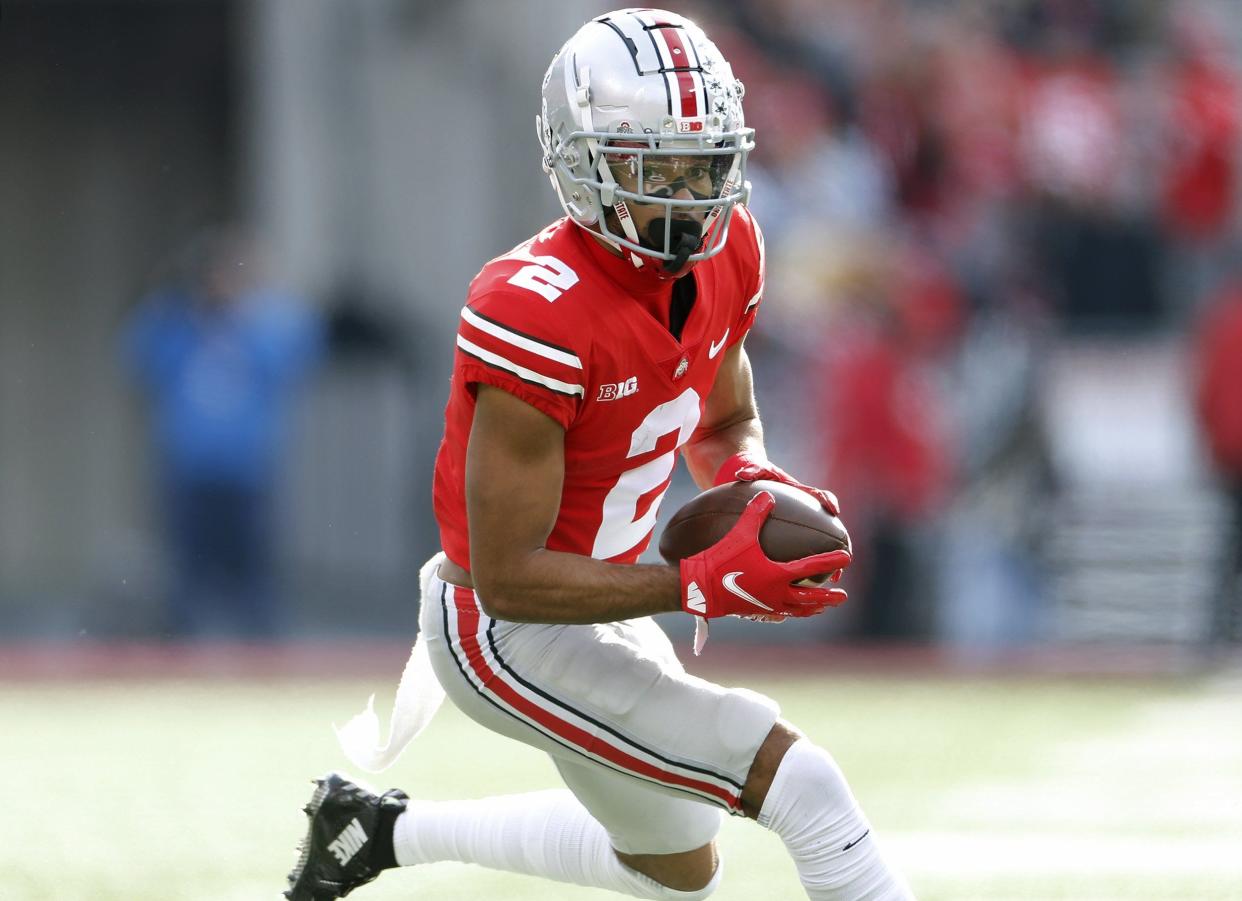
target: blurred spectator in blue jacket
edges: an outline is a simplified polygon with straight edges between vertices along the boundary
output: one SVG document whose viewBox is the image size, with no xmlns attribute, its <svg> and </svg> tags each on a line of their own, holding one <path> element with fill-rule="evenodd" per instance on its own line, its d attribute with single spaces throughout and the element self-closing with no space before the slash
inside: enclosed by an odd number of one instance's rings
<svg viewBox="0 0 1242 901">
<path fill-rule="evenodd" d="M 168 631 L 177 638 L 229 635 L 251 639 L 269 638 L 280 632 L 281 618 L 274 573 L 274 500 L 287 437 L 289 413 L 298 387 L 323 353 L 322 325 L 307 305 L 264 284 L 253 243 L 238 231 L 225 229 L 199 238 L 188 250 L 171 279 L 142 301 L 126 326 L 122 342 L 126 363 L 148 398 L 165 533 L 176 578 L 168 599 Z"/>
</svg>

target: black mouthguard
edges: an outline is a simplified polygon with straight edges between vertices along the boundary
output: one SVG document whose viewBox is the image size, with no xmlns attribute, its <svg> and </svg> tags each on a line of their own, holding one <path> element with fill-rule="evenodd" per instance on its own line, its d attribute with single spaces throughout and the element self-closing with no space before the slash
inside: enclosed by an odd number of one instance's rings
<svg viewBox="0 0 1242 901">
<path fill-rule="evenodd" d="M 652 221 L 648 227 L 648 234 L 654 247 L 662 251 L 664 247 L 665 231 L 666 225 L 670 230 L 669 252 L 674 253 L 674 259 L 664 261 L 664 268 L 671 273 L 675 273 L 684 267 L 690 255 L 696 251 L 702 239 L 702 226 L 698 221 L 685 219 L 675 219 L 669 220 L 666 216 Z"/>
</svg>

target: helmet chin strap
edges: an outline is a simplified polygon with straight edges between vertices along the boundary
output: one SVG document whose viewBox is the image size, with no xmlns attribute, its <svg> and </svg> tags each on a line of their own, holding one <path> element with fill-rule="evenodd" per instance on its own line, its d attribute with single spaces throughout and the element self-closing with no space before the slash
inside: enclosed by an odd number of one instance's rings
<svg viewBox="0 0 1242 901">
<path fill-rule="evenodd" d="M 606 159 L 600 157 L 598 171 L 603 187 L 601 198 L 606 206 L 610 204 L 627 239 L 636 244 L 642 243 L 624 199 L 616 196 L 617 184 Z M 641 255 L 625 248 L 619 243 L 604 235 L 600 235 L 623 255 L 627 255 L 636 268 L 642 268 L 644 262 Z"/>
</svg>

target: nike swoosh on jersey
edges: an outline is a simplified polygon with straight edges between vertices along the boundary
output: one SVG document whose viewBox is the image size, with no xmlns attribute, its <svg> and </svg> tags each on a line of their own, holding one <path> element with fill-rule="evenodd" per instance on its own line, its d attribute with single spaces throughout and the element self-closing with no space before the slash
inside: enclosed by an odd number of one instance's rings
<svg viewBox="0 0 1242 901">
<path fill-rule="evenodd" d="M 720 351 L 723 347 L 729 335 L 730 329 L 726 329 L 726 331 L 719 342 L 712 342 L 709 347 L 708 355 L 709 359 L 713 359 Z"/>
<path fill-rule="evenodd" d="M 736 580 L 738 576 L 742 575 L 742 571 L 734 571 L 726 574 L 722 579 L 722 583 L 726 590 L 756 606 L 771 612 L 773 609 L 759 600 L 736 584 Z"/>
<path fill-rule="evenodd" d="M 695 581 L 691 581 L 687 586 L 687 608 L 697 613 L 704 615 L 706 614 L 706 600 L 701 590 Z"/>
</svg>

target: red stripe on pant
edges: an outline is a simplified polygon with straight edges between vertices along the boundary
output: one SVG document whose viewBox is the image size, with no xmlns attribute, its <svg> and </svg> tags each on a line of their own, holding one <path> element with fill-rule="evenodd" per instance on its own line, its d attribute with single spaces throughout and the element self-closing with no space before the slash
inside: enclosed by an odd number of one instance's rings
<svg viewBox="0 0 1242 901">
<path fill-rule="evenodd" d="M 685 788 L 716 798 L 731 809 L 740 809 L 741 796 L 713 784 L 664 770 L 607 743 L 604 739 L 568 722 L 524 696 L 507 683 L 502 674 L 492 669 L 486 660 L 478 639 L 479 613 L 471 590 L 454 585 L 453 590 L 459 640 L 469 666 L 484 687 L 497 699 L 525 718 L 534 721 L 561 739 L 634 774 L 678 788 Z"/>
</svg>

